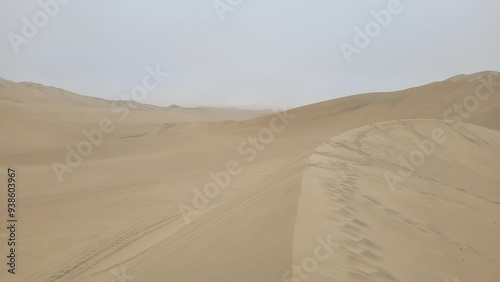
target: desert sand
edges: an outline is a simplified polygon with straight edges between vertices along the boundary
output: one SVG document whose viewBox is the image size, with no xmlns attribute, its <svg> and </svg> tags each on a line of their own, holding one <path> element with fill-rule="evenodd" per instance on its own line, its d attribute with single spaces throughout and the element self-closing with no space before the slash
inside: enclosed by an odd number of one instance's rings
<svg viewBox="0 0 500 282">
<path fill-rule="evenodd" d="M 32 83 L 16 83 L 0 79 L 1 178 L 5 180 L 7 168 L 15 168 L 17 175 L 17 252 L 16 275 L 8 274 L 8 264 L 1 263 L 0 281 L 295 281 L 468 281 L 497 282 L 500 274 L 500 73 L 483 71 L 397 92 L 356 95 L 278 112 L 209 108 L 156 107 L 130 102 L 119 102 L 81 96 L 64 90 Z M 6 262 L 7 245 L 6 181 L 2 180 L 0 253 Z"/>
</svg>

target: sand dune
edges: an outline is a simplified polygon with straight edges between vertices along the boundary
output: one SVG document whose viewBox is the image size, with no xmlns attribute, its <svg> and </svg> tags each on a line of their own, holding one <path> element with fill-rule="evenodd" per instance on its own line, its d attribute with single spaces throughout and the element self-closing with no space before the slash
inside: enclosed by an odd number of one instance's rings
<svg viewBox="0 0 500 282">
<path fill-rule="evenodd" d="M 500 164 L 500 132 L 465 124 L 456 129 L 441 121 L 429 120 L 407 120 L 398 122 L 385 122 L 354 129 L 331 139 L 316 149 L 309 162 L 303 181 L 294 238 L 294 264 L 310 269 L 318 268 L 310 277 L 310 281 L 443 281 L 448 278 L 460 277 L 461 281 L 495 281 L 500 273 L 497 267 L 500 255 L 498 216 L 500 212 L 500 176 L 496 172 Z M 324 261 L 316 264 L 303 260 L 312 255 L 318 237 L 331 236 L 335 246 L 333 253 Z M 401 167 L 399 156 L 407 159 L 412 168 L 404 169 L 408 176 L 393 189 L 385 179 L 386 172 L 398 174 Z M 432 131 L 443 132 L 441 143 L 433 142 Z M 423 146 L 405 145 L 421 141 Z"/>
<path fill-rule="evenodd" d="M 459 277 L 461 281 L 497 281 L 500 252 L 497 245 L 500 194 L 498 173 L 500 148 L 500 75 L 492 71 L 468 76 L 458 76 L 448 80 L 397 92 L 364 94 L 319 103 L 274 114 L 264 112 L 209 108 L 189 109 L 120 103 L 81 96 L 54 88 L 28 83 L 0 82 L 0 129 L 3 133 L 0 151 L 3 166 L 15 166 L 19 175 L 19 270 L 14 281 L 124 281 L 182 281 L 442 281 Z M 114 127 L 70 170 L 58 176 L 54 171 L 54 162 L 65 164 L 70 150 L 77 150 L 82 140 L 92 141 L 103 119 L 109 119 Z M 399 157 L 409 159 L 423 141 L 430 138 L 438 127 L 448 139 L 436 145 L 431 155 L 426 153 L 424 162 L 410 170 L 404 168 Z M 219 187 L 218 191 L 200 196 L 210 182 Z M 319 245 L 320 256 L 321 262 L 313 256 Z M 181 204 L 194 208 L 191 212 L 181 209 Z M 11 279 L 2 271 L 0 279 Z"/>
</svg>

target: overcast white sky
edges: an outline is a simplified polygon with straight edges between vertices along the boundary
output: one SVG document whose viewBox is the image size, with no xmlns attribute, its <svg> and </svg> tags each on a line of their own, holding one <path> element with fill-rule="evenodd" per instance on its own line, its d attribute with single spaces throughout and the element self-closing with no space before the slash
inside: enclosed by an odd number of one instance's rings
<svg viewBox="0 0 500 282">
<path fill-rule="evenodd" d="M 32 21 L 33 15 L 43 10 L 36 1 L 0 0 L 0 77 L 15 81 L 30 81 L 63 88 L 80 94 L 118 100 L 121 95 L 141 83 L 146 67 L 159 65 L 171 75 L 159 88 L 149 94 L 144 103 L 163 105 L 178 104 L 182 106 L 231 106 L 262 107 L 285 106 L 292 107 L 359 93 L 402 89 L 444 79 L 458 74 L 500 69 L 500 0 L 400 0 L 403 11 L 393 16 L 391 22 L 348 64 L 340 48 L 342 41 L 352 44 L 356 27 L 364 28 L 373 18 L 370 12 L 385 9 L 391 0 L 243 0 L 221 22 L 211 0 L 74 0 L 60 6 L 60 10 L 26 43 L 19 46 L 19 53 L 15 53 L 7 35 L 12 32 L 22 36 L 23 16 Z"/>
</svg>

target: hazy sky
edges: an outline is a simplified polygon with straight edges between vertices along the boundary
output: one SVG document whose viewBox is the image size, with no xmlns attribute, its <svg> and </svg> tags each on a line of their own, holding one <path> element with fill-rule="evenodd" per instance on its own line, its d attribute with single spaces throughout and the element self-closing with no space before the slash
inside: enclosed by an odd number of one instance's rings
<svg viewBox="0 0 500 282">
<path fill-rule="evenodd" d="M 213 0 L 58 0 L 27 1 L 0 0 L 0 77 L 16 81 L 30 81 L 62 88 L 81 94 L 111 99 L 118 99 L 137 85 L 141 85 L 148 66 L 157 67 L 171 75 L 157 88 L 149 93 L 144 103 L 164 105 L 177 104 L 184 106 L 245 106 L 260 107 L 283 106 L 292 107 L 359 93 L 402 89 L 448 78 L 457 74 L 500 69 L 500 0 L 399 0 L 373 0 L 221 0 L 217 5 L 221 10 L 217 13 Z M 367 46 L 355 45 L 356 26 L 364 30 L 367 24 L 373 36 Z M 388 9 L 388 4 L 392 7 L 390 21 L 383 17 L 378 26 L 373 24 L 374 12 Z M 352 61 L 348 63 L 340 47 L 343 41 L 360 51 L 351 57 Z M 48 3 L 52 15 L 48 16 L 39 3 Z M 39 30 L 35 32 L 26 27 L 32 24 Z M 228 7 L 233 9 L 222 14 L 223 21 L 219 15 Z"/>
</svg>

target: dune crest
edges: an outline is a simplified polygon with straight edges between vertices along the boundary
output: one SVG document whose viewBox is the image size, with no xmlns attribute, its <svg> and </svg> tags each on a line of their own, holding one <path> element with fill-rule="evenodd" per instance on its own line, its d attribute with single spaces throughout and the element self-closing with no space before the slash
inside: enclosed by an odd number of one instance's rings
<svg viewBox="0 0 500 282">
<path fill-rule="evenodd" d="M 303 179 L 294 236 L 294 264 L 303 268 L 302 272 L 309 276 L 307 281 L 443 281 L 448 277 L 460 277 L 462 281 L 495 281 L 499 275 L 500 247 L 497 243 L 500 236 L 500 227 L 498 219 L 500 212 L 500 176 L 496 170 L 500 165 L 500 132 L 464 123 L 457 130 L 441 120 L 407 120 L 384 122 L 357 128 L 332 138 L 316 149 L 311 157 Z M 431 139 L 431 134 L 436 129 L 441 130 L 449 138 L 433 150 L 428 144 L 429 154 L 419 166 L 415 166 L 412 175 L 399 184 L 395 192 L 391 190 L 384 176 L 386 172 L 397 172 L 400 168 L 399 159 L 423 154 L 414 153 L 422 150 L 416 143 Z M 326 261 L 314 263 L 303 259 L 312 257 L 318 237 L 330 236 L 338 246 Z"/>
</svg>

